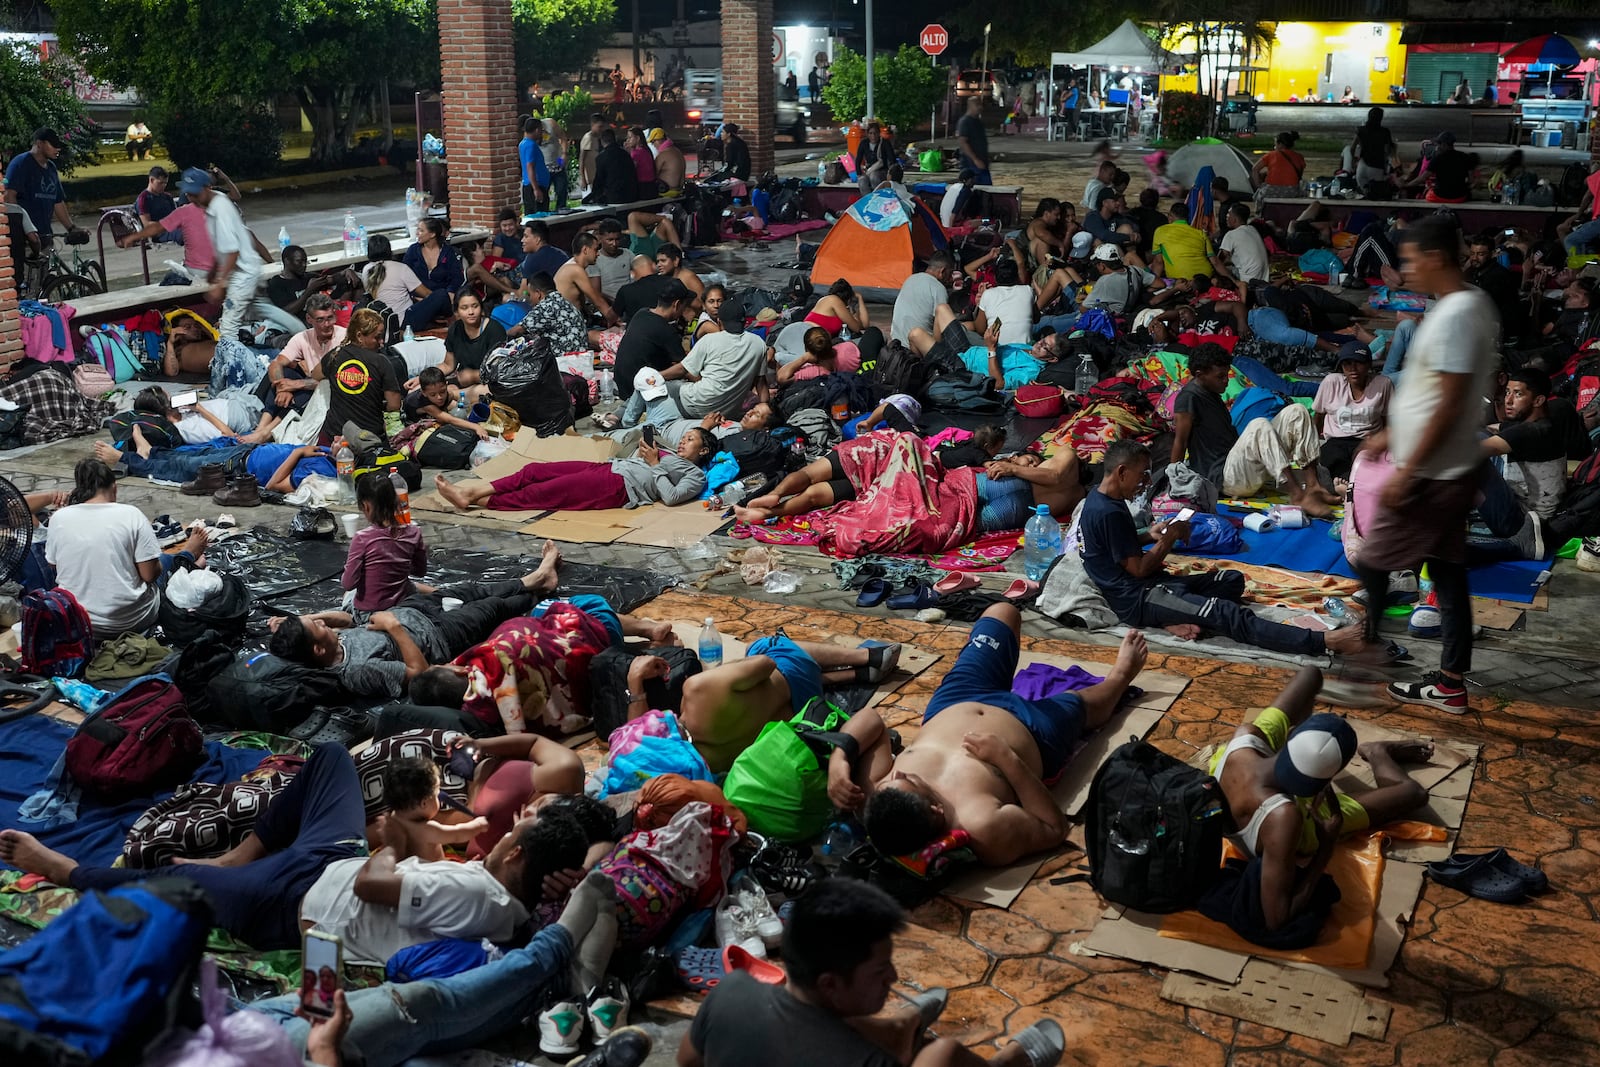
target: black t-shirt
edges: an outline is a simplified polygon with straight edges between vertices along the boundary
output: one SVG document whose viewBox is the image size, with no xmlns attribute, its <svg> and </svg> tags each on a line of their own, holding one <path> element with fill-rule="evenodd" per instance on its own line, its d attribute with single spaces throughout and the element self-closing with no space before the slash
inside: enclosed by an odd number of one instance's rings
<svg viewBox="0 0 1600 1067">
<path fill-rule="evenodd" d="M 1471 161 L 1466 154 L 1452 148 L 1438 152 L 1429 165 L 1428 172 L 1433 177 L 1433 192 L 1440 198 L 1448 200 L 1465 200 L 1470 194 Z"/>
<path fill-rule="evenodd" d="M 417 422 L 426 416 L 422 409 L 430 403 L 421 389 L 416 389 L 407 394 L 402 404 L 403 421 L 408 424 Z"/>
<path fill-rule="evenodd" d="M 630 323 L 618 345 L 614 369 L 615 384 L 618 395 L 624 399 L 631 397 L 634 391 L 634 379 L 639 371 L 648 367 L 661 371 L 681 361 L 684 356 L 681 333 L 675 324 L 652 312 L 636 315 Z"/>
<path fill-rule="evenodd" d="M 1079 529 L 1083 547 L 1083 560 L 1085 571 L 1104 595 L 1108 604 L 1122 622 L 1129 624 L 1136 622 L 1143 595 L 1150 582 L 1134 578 L 1122 565 L 1121 560 L 1142 554 L 1143 548 L 1134 521 L 1125 503 L 1108 497 L 1096 487 L 1087 496 L 1080 512 Z"/>
<path fill-rule="evenodd" d="M 495 349 L 507 343 L 508 338 L 504 327 L 495 319 L 486 319 L 476 339 L 469 338 L 463 323 L 458 320 L 451 323 L 445 341 L 446 351 L 453 354 L 456 368 L 479 369 L 485 357 Z"/>
<path fill-rule="evenodd" d="M 967 467 L 976 468 L 984 468 L 992 457 L 981 448 L 970 441 L 957 444 L 946 444 L 937 449 L 937 456 L 940 462 L 947 470 Z"/>
<path fill-rule="evenodd" d="M 1388 147 L 1395 143 L 1389 130 L 1382 126 L 1364 125 L 1358 128 L 1356 138 L 1360 162 L 1371 168 L 1384 169 L 1388 166 Z"/>
<path fill-rule="evenodd" d="M 1176 395 L 1174 407 L 1175 413 L 1191 415 L 1193 421 L 1188 443 L 1188 460 L 1191 467 L 1220 490 L 1222 485 L 1226 456 L 1238 439 L 1228 410 L 1221 397 L 1191 379 Z"/>
<path fill-rule="evenodd" d="M 281 274 L 268 280 L 266 284 L 267 296 L 275 306 L 286 310 L 305 290 L 305 280 L 295 281 Z"/>
<path fill-rule="evenodd" d="M 1520 291 L 1520 277 L 1512 273 L 1498 263 L 1491 261 L 1475 271 L 1468 273 L 1468 280 L 1486 293 L 1494 303 L 1500 315 L 1502 336 L 1508 338 L 1519 337 L 1526 325 L 1526 307 Z"/>
<path fill-rule="evenodd" d="M 1566 452 L 1565 458 L 1569 460 L 1582 460 L 1588 458 L 1593 451 L 1593 444 L 1574 403 L 1563 397 L 1551 397 L 1546 400 L 1546 418 L 1560 429 Z"/>
<path fill-rule="evenodd" d="M 797 999 L 783 986 L 762 983 L 741 972 L 733 972 L 726 977 L 707 996 L 691 1024 L 689 1040 L 702 1057 L 706 1067 L 746 1067 L 756 1059 L 767 1067 L 899 1067 L 897 1060 L 867 1039 L 836 1015 Z"/>
<path fill-rule="evenodd" d="M 983 165 L 987 169 L 992 161 L 989 154 L 986 129 L 978 116 L 965 115 L 957 122 L 957 136 L 966 138 L 973 153 L 983 161 Z M 970 167 L 972 161 L 963 156 L 962 167 Z"/>
<path fill-rule="evenodd" d="M 341 345 L 324 356 L 321 363 L 322 376 L 330 383 L 330 402 L 322 433 L 330 438 L 341 433 L 347 420 L 385 439 L 384 414 L 387 408 L 386 392 L 400 393 L 401 387 L 387 355 L 351 345 Z"/>
<path fill-rule="evenodd" d="M 1154 231 L 1168 221 L 1168 216 L 1156 209 L 1139 206 L 1131 209 L 1131 215 L 1140 232 L 1139 248 L 1147 254 L 1152 247 Z"/>
<path fill-rule="evenodd" d="M 638 313 L 655 307 L 660 294 L 672 279 L 661 275 L 652 274 L 620 286 L 612 303 L 613 309 L 625 323 L 630 323 Z"/>
</svg>

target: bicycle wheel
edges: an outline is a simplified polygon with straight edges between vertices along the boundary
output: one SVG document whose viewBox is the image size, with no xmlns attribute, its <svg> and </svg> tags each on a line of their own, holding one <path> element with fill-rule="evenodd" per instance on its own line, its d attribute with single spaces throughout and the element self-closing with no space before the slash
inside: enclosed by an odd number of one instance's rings
<svg viewBox="0 0 1600 1067">
<path fill-rule="evenodd" d="M 104 269 L 100 262 L 96 260 L 86 260 L 79 263 L 78 275 L 89 279 L 97 286 L 97 292 L 103 293 L 108 291 Z"/>
<path fill-rule="evenodd" d="M 67 274 L 58 274 L 46 278 L 42 286 L 40 299 L 48 302 L 78 299 L 103 293 L 104 289 L 98 286 L 93 279 L 83 275 Z"/>
</svg>

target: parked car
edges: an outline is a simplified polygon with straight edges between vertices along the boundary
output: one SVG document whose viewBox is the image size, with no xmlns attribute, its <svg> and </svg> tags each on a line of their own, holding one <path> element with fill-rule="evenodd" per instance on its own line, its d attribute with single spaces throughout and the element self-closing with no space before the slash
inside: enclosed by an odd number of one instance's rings
<svg viewBox="0 0 1600 1067">
<path fill-rule="evenodd" d="M 692 124 L 705 124 L 714 128 L 722 122 L 722 72 L 718 69 L 692 69 L 685 72 L 685 104 L 688 121 Z M 802 103 L 780 99 L 775 102 L 774 128 L 777 135 L 790 137 L 796 144 L 803 145 L 807 142 L 811 110 Z"/>
<path fill-rule="evenodd" d="M 956 98 L 964 98 L 976 95 L 992 96 L 996 78 L 993 70 L 986 71 L 980 68 L 972 68 L 961 72 L 956 82 L 955 91 Z"/>
</svg>

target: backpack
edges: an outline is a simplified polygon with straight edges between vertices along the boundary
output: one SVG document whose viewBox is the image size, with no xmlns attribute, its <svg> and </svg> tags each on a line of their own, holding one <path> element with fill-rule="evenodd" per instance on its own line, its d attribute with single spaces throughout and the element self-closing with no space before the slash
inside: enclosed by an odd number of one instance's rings
<svg viewBox="0 0 1600 1067">
<path fill-rule="evenodd" d="M 1245 543 L 1238 529 L 1227 519 L 1219 515 L 1201 512 L 1194 515 L 1189 520 L 1191 528 L 1187 537 L 1180 542 L 1182 552 L 1189 553 L 1232 555 L 1243 550 Z"/>
<path fill-rule="evenodd" d="M 206 629 L 190 640 L 162 665 L 162 673 L 168 674 L 184 696 L 191 715 L 200 723 L 215 722 L 215 714 L 208 686 L 212 679 L 232 665 L 236 659 L 235 642 L 212 630 Z"/>
<path fill-rule="evenodd" d="M 605 738 L 628 721 L 628 702 L 625 694 L 629 667 L 638 654 L 657 656 L 667 661 L 671 670 L 666 678 L 652 678 L 646 684 L 645 691 L 650 709 L 675 711 L 681 706 L 683 687 L 688 678 L 701 672 L 702 666 L 694 651 L 677 645 L 638 650 L 624 646 L 611 646 L 596 654 L 589 663 L 590 709 L 594 730 Z"/>
<path fill-rule="evenodd" d="M 824 391 L 824 410 L 833 410 L 842 404 L 849 412 L 870 412 L 876 407 L 883 394 L 879 393 L 871 380 L 857 374 L 834 372 L 819 379 Z"/>
<path fill-rule="evenodd" d="M 880 352 L 871 377 L 885 395 L 905 394 L 920 400 L 925 398 L 926 389 L 933 376 L 933 367 L 900 342 L 891 340 Z"/>
<path fill-rule="evenodd" d="M 781 393 L 778 402 L 779 412 L 788 422 L 796 412 L 807 409 L 826 409 L 826 390 L 820 381 L 814 379 L 791 385 Z"/>
<path fill-rule="evenodd" d="M 1095 774 L 1085 809 L 1086 842 L 1092 886 L 1109 902 L 1152 913 L 1168 913 L 1192 906 L 1214 882 L 1221 867 L 1223 835 L 1229 817 L 1217 779 L 1162 752 L 1145 742 L 1134 739 L 1116 749 Z"/>
<path fill-rule="evenodd" d="M 189 714 L 181 691 L 166 674 L 151 674 L 132 681 L 105 701 L 82 722 L 65 747 L 65 770 L 85 790 L 109 798 L 146 795 L 160 787 L 174 787 L 187 781 L 205 759 L 201 729 Z"/>
<path fill-rule="evenodd" d="M 941 409 L 946 412 L 959 412 L 976 415 L 996 415 L 1005 412 L 1006 400 L 989 377 L 968 372 L 962 376 L 953 375 L 938 378 L 929 383 L 926 392 L 926 401 L 929 406 Z"/>
<path fill-rule="evenodd" d="M 1271 419 L 1286 406 L 1285 400 L 1277 394 L 1261 386 L 1251 386 L 1239 394 L 1234 400 L 1230 410 L 1231 421 L 1236 432 L 1241 434 L 1249 424 L 1257 419 Z"/>
<path fill-rule="evenodd" d="M 729 803 L 744 812 L 752 831 L 783 841 L 804 841 L 821 833 L 832 815 L 833 805 L 827 794 L 827 759 L 834 747 L 857 748 L 855 740 L 837 731 L 849 716 L 822 698 L 814 697 L 791 720 L 767 723 L 752 744 L 733 761 L 722 787 Z"/>
<path fill-rule="evenodd" d="M 208 696 L 222 723 L 234 729 L 251 730 L 262 729 L 283 734 L 303 722 L 316 706 L 338 704 L 343 691 L 336 676 L 328 671 L 292 662 L 262 652 L 235 662 L 215 675 L 207 686 Z"/>
<path fill-rule="evenodd" d="M 805 216 L 803 196 L 797 180 L 791 180 L 783 183 L 771 196 L 768 212 L 769 221 L 784 224 L 800 222 Z"/>
<path fill-rule="evenodd" d="M 194 569 L 181 563 L 163 578 L 158 618 L 164 636 L 173 646 L 184 646 L 197 639 L 207 631 L 214 631 L 236 647 L 242 646 L 253 603 L 253 598 L 247 583 L 238 575 L 217 571 L 223 587 L 198 608 L 186 609 L 176 606 L 166 596 L 166 585 L 180 569 Z"/>
<path fill-rule="evenodd" d="M 193 1016 L 193 983 L 212 921 L 211 907 L 203 891 L 186 879 L 162 878 L 89 892 L 23 943 L 0 955 L 0 1048 L 8 1062 L 39 1067 L 84 1067 L 92 1063 L 136 1063 L 183 1018 Z"/>
<path fill-rule="evenodd" d="M 92 627 L 86 612 L 69 591 L 59 588 L 29 591 L 22 598 L 22 638 L 20 648 L 21 667 L 24 672 L 43 676 L 78 677 L 93 657 Z"/>
<path fill-rule="evenodd" d="M 763 430 L 737 432 L 721 439 L 719 449 L 730 454 L 738 465 L 740 476 L 757 473 L 772 474 L 786 471 L 790 450 L 770 432 Z"/>
<path fill-rule="evenodd" d="M 126 329 L 114 326 L 96 328 L 87 336 L 85 347 L 91 358 L 100 363 L 117 383 L 128 381 L 138 376 L 145 366 L 144 361 L 132 342 Z M 139 349 L 144 349 L 143 338 L 138 341 Z"/>
<path fill-rule="evenodd" d="M 786 420 L 791 427 L 805 438 L 804 453 L 810 459 L 818 458 L 842 441 L 842 435 L 827 413 L 819 408 L 812 407 L 799 410 L 788 415 Z"/>
<path fill-rule="evenodd" d="M 464 470 L 469 468 L 471 454 L 480 439 L 473 430 L 462 427 L 440 424 L 423 431 L 412 445 L 412 454 L 414 461 L 424 467 L 445 470 Z"/>
</svg>

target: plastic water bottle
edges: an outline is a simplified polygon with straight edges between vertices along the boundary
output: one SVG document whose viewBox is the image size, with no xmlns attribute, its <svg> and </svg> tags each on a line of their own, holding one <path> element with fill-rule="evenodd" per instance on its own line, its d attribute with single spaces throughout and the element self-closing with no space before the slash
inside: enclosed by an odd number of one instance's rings
<svg viewBox="0 0 1600 1067">
<path fill-rule="evenodd" d="M 362 256 L 366 256 L 367 244 L 367 229 L 365 225 L 358 225 L 356 233 L 357 241 L 356 254 Z"/>
<path fill-rule="evenodd" d="M 615 399 L 615 382 L 613 370 L 605 369 L 600 373 L 599 386 L 600 396 L 603 401 L 609 402 Z"/>
<path fill-rule="evenodd" d="M 1098 369 L 1089 353 L 1082 353 L 1075 373 L 1074 390 L 1078 395 L 1086 395 L 1099 381 Z"/>
<path fill-rule="evenodd" d="M 339 494 L 341 502 L 352 503 L 356 498 L 354 483 L 355 456 L 345 439 L 340 437 L 335 440 L 334 458 L 339 486 Z"/>
<path fill-rule="evenodd" d="M 698 654 L 703 670 L 710 670 L 723 664 L 723 640 L 712 617 L 706 617 L 698 639 Z"/>
<path fill-rule="evenodd" d="M 403 338 L 404 342 L 409 343 L 415 340 L 413 328 L 409 324 L 404 328 Z"/>
<path fill-rule="evenodd" d="M 827 827 L 821 846 L 822 855 L 840 861 L 851 853 L 858 843 L 857 833 L 849 822 L 842 820 L 836 820 Z"/>
<path fill-rule="evenodd" d="M 405 479 L 398 471 L 396 467 L 390 466 L 388 477 L 395 489 L 397 499 L 396 516 L 397 522 L 403 525 L 408 525 L 413 522 L 409 500 L 409 490 Z"/>
<path fill-rule="evenodd" d="M 353 256 L 361 254 L 355 247 L 357 228 L 357 224 L 353 212 L 346 211 L 343 224 L 343 251 L 346 256 Z"/>
<path fill-rule="evenodd" d="M 280 253 L 292 244 L 292 239 L 286 226 L 281 226 L 278 236 L 278 242 Z"/>
<path fill-rule="evenodd" d="M 1324 599 L 1323 604 L 1324 611 L 1331 617 L 1341 622 L 1349 619 L 1349 612 L 1341 598 L 1331 596 Z"/>
<path fill-rule="evenodd" d="M 1027 522 L 1024 529 L 1024 570 L 1027 578 L 1035 582 L 1042 581 L 1047 571 L 1062 551 L 1063 543 L 1060 524 L 1051 514 L 1048 505 L 1036 505 L 1034 515 Z"/>
</svg>

